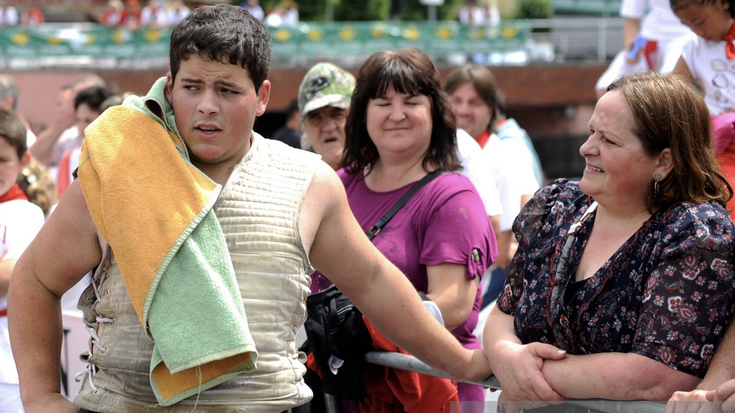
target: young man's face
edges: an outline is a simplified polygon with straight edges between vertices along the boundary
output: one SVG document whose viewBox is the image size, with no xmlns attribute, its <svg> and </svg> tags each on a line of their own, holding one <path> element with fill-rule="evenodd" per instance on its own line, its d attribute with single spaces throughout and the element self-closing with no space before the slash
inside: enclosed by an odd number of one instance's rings
<svg viewBox="0 0 735 413">
<path fill-rule="evenodd" d="M 270 88 L 269 80 L 264 81 L 257 94 L 252 80 L 247 70 L 239 65 L 225 64 L 215 61 L 206 61 L 197 55 L 191 55 L 188 60 L 181 61 L 180 69 L 174 82 L 169 72 L 166 90 L 166 96 L 174 110 L 177 128 L 188 149 L 193 164 L 212 177 L 212 173 L 227 171 L 238 162 L 249 150 L 253 125 L 256 117 L 262 115 L 265 111 L 269 96 Z"/>
</svg>

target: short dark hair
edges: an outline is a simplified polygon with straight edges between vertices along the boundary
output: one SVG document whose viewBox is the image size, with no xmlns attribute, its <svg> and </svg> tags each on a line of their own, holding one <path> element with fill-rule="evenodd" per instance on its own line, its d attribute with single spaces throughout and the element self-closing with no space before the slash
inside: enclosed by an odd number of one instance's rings
<svg viewBox="0 0 735 413">
<path fill-rule="evenodd" d="M 431 58 L 422 51 L 415 48 L 405 48 L 398 51 L 382 51 L 374 53 L 360 67 L 345 126 L 346 141 L 343 162 L 348 173 L 362 172 L 367 167 L 372 168 L 379 158 L 378 152 L 368 133 L 366 124 L 367 108 L 369 101 L 385 94 L 391 85 L 398 93 L 427 96 L 431 103 L 431 113 L 433 124 L 429 149 L 423 161 L 424 170 L 428 170 L 427 166 L 431 165 L 442 171 L 455 171 L 461 168 L 457 153 L 456 132 L 456 122 L 445 93 L 442 91 L 439 74 Z"/>
<path fill-rule="evenodd" d="M 106 100 L 115 94 L 112 90 L 105 86 L 94 85 L 96 86 L 90 86 L 79 91 L 74 98 L 74 106 L 76 110 L 82 104 L 86 104 L 93 110 L 97 112 L 102 112 L 102 105 Z"/>
<path fill-rule="evenodd" d="M 5 100 L 8 96 L 13 98 L 12 110 L 17 110 L 18 103 L 19 99 L 19 89 L 16 82 L 11 76 L 7 75 L 0 75 L 0 99 Z"/>
<path fill-rule="evenodd" d="M 715 157 L 713 146 L 713 129 L 710 114 L 703 99 L 690 83 L 675 75 L 664 75 L 651 72 L 621 77 L 608 87 L 608 91 L 616 91 L 624 96 L 631 110 L 635 121 L 634 134 L 639 139 L 646 154 L 651 157 L 660 154 L 665 148 L 670 148 L 674 168 L 660 183 L 659 196 L 654 196 L 654 183 L 652 178 L 646 204 L 650 212 L 667 209 L 675 203 L 684 202 L 700 203 L 713 201 L 720 203 L 724 208 L 733 195 L 733 191 L 725 177 Z"/>
<path fill-rule="evenodd" d="M 201 6 L 194 10 L 184 19 L 175 25 L 171 34 L 170 55 L 169 53 L 171 76 L 174 81 L 180 68 L 180 64 L 194 54 L 207 61 L 218 61 L 224 64 L 240 65 L 247 70 L 257 92 L 268 74 L 271 57 L 271 37 L 264 24 L 240 7 L 227 4 L 219 4 L 214 6 Z"/>
<path fill-rule="evenodd" d="M 295 114 L 293 113 L 295 113 L 299 112 L 299 108 L 298 99 L 293 99 L 289 104 L 286 109 L 285 111 L 287 116 L 287 118 L 289 118 Z"/>
<path fill-rule="evenodd" d="M 673 10 L 684 8 L 690 4 L 705 5 L 713 5 L 720 0 L 670 0 L 670 5 Z M 735 18 L 735 3 L 731 0 L 726 0 L 729 6 L 728 11 L 731 17 Z"/>
<path fill-rule="evenodd" d="M 2 139 L 15 148 L 19 159 L 23 157 L 27 151 L 27 130 L 25 125 L 15 111 L 7 110 L 0 108 L 0 139 Z"/>
</svg>

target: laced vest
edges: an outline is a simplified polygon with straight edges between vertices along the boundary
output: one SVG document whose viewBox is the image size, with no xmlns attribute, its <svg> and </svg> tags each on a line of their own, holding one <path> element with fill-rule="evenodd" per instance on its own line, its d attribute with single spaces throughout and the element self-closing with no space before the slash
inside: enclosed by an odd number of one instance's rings
<svg viewBox="0 0 735 413">
<path fill-rule="evenodd" d="M 295 333 L 306 317 L 306 299 L 310 292 L 310 275 L 312 270 L 297 227 L 300 209 L 318 162 L 318 157 L 307 152 L 289 149 L 285 145 L 255 136 L 250 151 L 236 166 L 215 205 L 215 211 L 226 238 L 242 296 L 250 331 L 254 339 L 258 353 L 257 369 L 253 373 L 242 374 L 220 385 L 166 408 L 158 406 L 150 385 L 148 371 L 153 344 L 146 336 L 131 303 L 112 251 L 108 248 L 90 286 L 80 298 L 80 308 L 85 312 L 85 323 L 91 335 L 89 352 L 82 355 L 89 363 L 87 371 L 82 373 L 84 384 L 74 403 L 80 407 L 97 412 L 191 412 L 196 405 L 196 411 L 217 412 L 280 412 L 304 403 L 312 397 L 312 392 L 303 382 L 305 356 L 295 348 Z"/>
</svg>

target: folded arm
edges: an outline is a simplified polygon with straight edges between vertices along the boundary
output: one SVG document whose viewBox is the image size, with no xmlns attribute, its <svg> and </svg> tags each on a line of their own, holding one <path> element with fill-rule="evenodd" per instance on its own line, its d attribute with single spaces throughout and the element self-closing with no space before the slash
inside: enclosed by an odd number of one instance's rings
<svg viewBox="0 0 735 413">
<path fill-rule="evenodd" d="M 640 400 L 663 401 L 668 400 L 675 390 L 691 390 L 699 383 L 700 379 L 692 375 L 679 371 L 648 357 L 633 353 L 598 353 L 583 355 L 568 355 L 564 360 L 549 360 L 544 364 L 542 372 L 547 381 L 556 392 L 567 398 L 581 399 L 598 398 L 617 400 Z"/>
<path fill-rule="evenodd" d="M 566 356 L 565 352 L 551 345 L 539 343 L 522 344 L 515 334 L 512 316 L 503 312 L 495 306 L 486 322 L 483 334 L 483 347 L 486 353 L 493 372 L 500 382 L 503 389 L 504 398 L 508 401 L 557 402 L 564 401 L 564 397 L 554 390 L 543 375 L 542 370 L 549 359 L 560 359 Z M 535 404 L 539 407 L 544 404 Z"/>
</svg>

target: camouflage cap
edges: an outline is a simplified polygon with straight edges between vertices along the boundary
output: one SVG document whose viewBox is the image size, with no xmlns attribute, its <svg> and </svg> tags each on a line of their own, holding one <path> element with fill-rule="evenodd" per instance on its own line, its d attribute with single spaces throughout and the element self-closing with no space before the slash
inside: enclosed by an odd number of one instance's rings
<svg viewBox="0 0 735 413">
<path fill-rule="evenodd" d="M 330 106 L 344 109 L 348 109 L 350 104 L 352 94 L 355 87 L 355 77 L 350 73 L 330 63 L 319 63 L 311 68 L 306 74 L 299 88 L 298 104 L 302 120 L 309 112 L 323 107 Z"/>
</svg>

